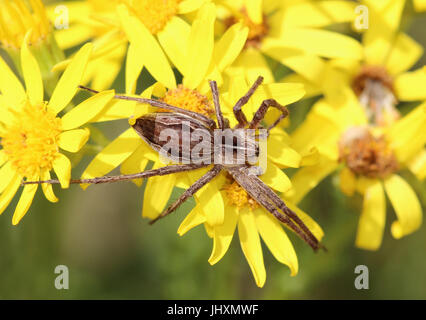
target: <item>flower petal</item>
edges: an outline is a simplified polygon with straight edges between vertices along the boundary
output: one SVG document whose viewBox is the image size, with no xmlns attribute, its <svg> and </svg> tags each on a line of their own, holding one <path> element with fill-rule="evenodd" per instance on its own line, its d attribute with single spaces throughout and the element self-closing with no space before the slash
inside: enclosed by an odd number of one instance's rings
<svg viewBox="0 0 426 320">
<path fill-rule="evenodd" d="M 359 42 L 352 38 L 338 33 L 324 30 L 307 28 L 288 28 L 283 34 L 281 38 L 282 44 L 284 46 L 292 48 L 300 49 L 307 53 L 315 54 L 327 58 L 338 58 L 361 59 L 363 56 L 363 48 Z"/>
<path fill-rule="evenodd" d="M 217 67 L 221 72 L 227 67 L 231 65 L 237 58 L 243 49 L 247 39 L 248 33 L 248 28 L 243 26 L 240 22 L 229 27 L 214 47 L 213 60 L 217 66 Z"/>
<path fill-rule="evenodd" d="M 247 11 L 247 14 L 249 18 L 253 23 L 257 24 L 261 24 L 263 19 L 263 13 L 262 9 L 263 5 L 262 0 L 252 0 L 250 1 L 246 1 L 245 3 L 245 7 Z"/>
<path fill-rule="evenodd" d="M 389 178 L 384 181 L 385 190 L 389 198 L 396 213 L 398 220 L 392 223 L 391 231 L 393 236 L 398 239 L 415 231 L 419 228 L 422 222 L 422 209 L 419 201 L 414 191 L 406 181 L 399 176 L 394 174 Z"/>
<path fill-rule="evenodd" d="M 284 192 L 288 191 L 291 187 L 292 185 L 290 180 L 284 172 L 271 162 L 269 160 L 267 164 L 266 172 L 260 176 L 260 179 L 273 189 L 278 191 L 280 192 Z"/>
<path fill-rule="evenodd" d="M 297 214 L 297 215 L 317 239 L 319 241 L 321 241 L 324 236 L 324 232 L 318 223 L 306 213 L 303 211 L 298 207 L 291 202 L 286 200 L 287 199 L 283 199 L 288 207 Z"/>
<path fill-rule="evenodd" d="M 289 267 L 291 272 L 291 276 L 297 275 L 298 271 L 298 261 L 296 253 L 290 240 L 280 224 L 275 218 L 270 215 L 265 213 L 262 209 L 256 211 L 255 218 L 256 225 L 262 238 L 275 258 L 275 259 Z"/>
<path fill-rule="evenodd" d="M 292 202 L 296 203 L 300 202 L 307 193 L 318 185 L 324 178 L 330 174 L 338 167 L 336 162 L 323 159 L 318 165 L 303 168 L 297 171 L 295 175 L 293 175 L 291 180 L 292 184 L 292 188 L 289 193 L 285 194 L 291 198 Z"/>
<path fill-rule="evenodd" d="M 18 203 L 16 207 L 15 211 L 13 215 L 12 222 L 13 225 L 17 225 L 27 212 L 28 211 L 33 200 L 38 187 L 38 185 L 36 184 L 28 184 L 30 185 L 25 185 L 25 186 L 21 195 Z M 38 176 L 37 179 L 35 180 L 38 180 Z"/>
<path fill-rule="evenodd" d="M 182 236 L 188 232 L 188 231 L 197 226 L 206 222 L 206 220 L 205 216 L 201 213 L 199 211 L 197 208 L 194 208 L 185 218 L 180 225 L 177 232 L 180 236 Z"/>
<path fill-rule="evenodd" d="M 42 184 L 41 185 L 42 189 L 45 196 L 50 202 L 54 203 L 58 202 L 58 198 L 55 195 L 53 191 L 52 184 L 46 183 Z M 51 178 L 51 176 L 49 170 L 42 170 L 40 178 L 40 180 L 44 181 L 52 179 Z"/>
<path fill-rule="evenodd" d="M 143 68 L 143 60 L 139 58 L 137 47 L 134 43 L 129 43 L 126 59 L 126 69 L 125 73 L 126 89 L 126 94 L 134 94 L 136 91 L 137 80 Z"/>
<path fill-rule="evenodd" d="M 208 262 L 212 265 L 216 264 L 226 253 L 231 243 L 236 226 L 237 226 L 238 216 L 237 208 L 233 206 L 229 206 L 225 208 L 225 215 L 223 225 L 221 225 L 214 227 L 213 246 L 212 252 L 210 256 Z"/>
<path fill-rule="evenodd" d="M 377 250 L 380 246 L 382 241 L 386 215 L 386 203 L 382 185 L 380 181 L 375 181 L 372 185 L 368 187 L 364 195 L 363 209 L 359 221 L 355 244 L 359 248 L 370 250 Z"/>
<path fill-rule="evenodd" d="M 26 94 L 24 89 L 21 83 L 3 59 L 4 58 L 0 58 L 0 75 L 1 73 L 0 82 L 0 91 L 1 93 L 9 103 L 17 104 L 21 102 L 26 99 Z"/>
<path fill-rule="evenodd" d="M 340 177 L 340 188 L 343 193 L 348 196 L 352 196 L 354 193 L 356 189 L 356 177 L 352 171 L 349 168 L 345 167 L 340 171 L 339 179 Z"/>
<path fill-rule="evenodd" d="M 130 128 L 122 133 L 119 137 L 114 140 L 99 153 L 98 153 L 85 170 L 82 175 L 82 179 L 88 179 L 103 176 L 111 171 L 119 165 L 125 160 L 143 143 L 140 138 L 136 133 L 133 128 Z"/>
<path fill-rule="evenodd" d="M 68 104 L 72 99 L 78 90 L 78 86 L 82 81 L 84 72 L 88 62 L 92 49 L 92 43 L 87 43 L 79 50 L 65 70 L 63 74 L 59 80 L 53 93 L 48 104 L 49 109 L 56 114 L 63 110 Z"/>
<path fill-rule="evenodd" d="M 424 180 L 426 177 L 426 149 L 423 149 L 421 152 L 412 159 L 410 161 L 408 166 L 409 166 L 410 171 L 414 173 L 419 180 Z"/>
<path fill-rule="evenodd" d="M 191 31 L 191 27 L 187 22 L 180 18 L 175 16 L 168 22 L 162 31 L 157 34 L 158 39 L 160 43 L 167 55 L 180 72 L 184 73 L 187 57 L 188 40 L 190 36 Z"/>
<path fill-rule="evenodd" d="M 183 74 L 184 78 L 183 82 L 185 86 L 191 89 L 195 89 L 201 82 L 204 78 L 209 68 L 213 53 L 214 43 L 214 24 L 216 16 L 216 10 L 214 4 L 210 3 L 206 3 L 200 10 L 197 15 L 197 16 L 192 25 L 188 41 L 188 45 L 186 61 Z"/>
<path fill-rule="evenodd" d="M 132 154 L 130 157 L 129 157 L 121 164 L 120 171 L 123 174 L 131 174 L 138 173 L 144 171 L 147 165 L 149 160 L 146 158 L 145 149 L 146 151 L 147 147 L 141 144 Z M 132 180 L 136 185 L 141 186 L 143 181 L 143 179 L 139 179 L 135 180 Z"/>
<path fill-rule="evenodd" d="M 60 153 L 59 153 L 55 160 L 53 162 L 53 168 L 60 182 L 62 188 L 65 189 L 69 187 L 69 183 L 71 178 L 71 163 L 69 159 L 64 155 Z"/>
<path fill-rule="evenodd" d="M 142 22 L 137 18 L 130 15 L 125 5 L 118 5 L 117 10 L 122 26 L 130 42 L 135 45 L 135 49 L 141 61 L 155 79 L 162 83 L 169 88 L 174 88 L 176 84 L 174 75 L 166 56 L 157 41 Z"/>
<path fill-rule="evenodd" d="M 0 193 L 2 193 L 7 187 L 12 179 L 16 174 L 16 172 L 13 168 L 12 166 L 12 162 L 9 161 L 0 168 Z"/>
<path fill-rule="evenodd" d="M 164 209 L 170 198 L 175 185 L 176 177 L 172 173 L 171 175 L 161 176 L 157 176 L 149 178 L 147 182 L 144 194 L 143 208 L 142 212 L 142 216 L 148 218 L 153 219 L 157 217 L 161 214 Z M 157 169 L 164 166 L 159 160 L 154 164 L 153 169 Z"/>
<path fill-rule="evenodd" d="M 415 71 L 404 73 L 396 77 L 394 84 L 396 95 L 400 101 L 407 101 L 426 100 L 426 72 L 425 68 L 421 68 Z"/>
<path fill-rule="evenodd" d="M 15 195 L 20 186 L 22 181 L 22 177 L 19 174 L 15 173 L 14 177 L 10 180 L 8 185 L 4 191 L 0 196 L 0 215 L 1 215 L 10 203 Z"/>
<path fill-rule="evenodd" d="M 281 166 L 297 168 L 301 162 L 301 156 L 298 152 L 286 145 L 283 139 L 287 139 L 281 135 L 282 130 L 280 133 L 277 129 L 276 132 L 271 132 L 268 143 L 268 158 L 278 165 Z"/>
<path fill-rule="evenodd" d="M 183 0 L 179 2 L 178 10 L 179 14 L 184 14 L 195 11 L 196 10 L 200 8 L 207 0 Z"/>
<path fill-rule="evenodd" d="M 388 72 L 393 75 L 396 75 L 409 69 L 419 60 L 423 53 L 423 49 L 421 45 L 413 39 L 407 35 L 403 33 L 398 33 L 395 39 L 388 57 L 386 61 L 385 66 Z"/>
<path fill-rule="evenodd" d="M 59 139 L 58 143 L 60 148 L 67 151 L 74 153 L 79 151 L 85 144 L 88 140 L 90 135 L 90 132 L 88 128 L 83 128 L 85 129 L 77 129 L 63 132 L 59 135 L 58 139 Z"/>
<path fill-rule="evenodd" d="M 62 126 L 63 130 L 69 130 L 77 128 L 89 122 L 98 115 L 113 98 L 115 93 L 113 89 L 108 91 L 101 92 L 85 100 L 68 112 L 62 117 Z"/>
<path fill-rule="evenodd" d="M 43 84 L 39 66 L 37 61 L 31 53 L 28 47 L 28 40 L 31 35 L 31 30 L 27 32 L 27 33 L 23 41 L 21 52 L 21 62 L 23 75 L 25 82 L 27 93 L 31 104 L 35 105 L 39 104 L 43 102 Z"/>
<path fill-rule="evenodd" d="M 240 243 L 244 254 L 250 267 L 258 287 L 263 287 L 266 280 L 266 272 L 263 259 L 262 247 L 261 246 L 260 239 L 255 222 L 253 214 L 247 210 L 244 210 L 240 212 L 238 224 L 238 228 Z"/>
</svg>

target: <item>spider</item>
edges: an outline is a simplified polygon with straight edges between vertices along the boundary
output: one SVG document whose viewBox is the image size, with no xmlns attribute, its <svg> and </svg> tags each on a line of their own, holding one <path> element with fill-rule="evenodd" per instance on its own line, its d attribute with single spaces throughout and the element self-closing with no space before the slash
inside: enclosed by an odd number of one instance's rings
<svg viewBox="0 0 426 320">
<path fill-rule="evenodd" d="M 213 136 L 213 130 L 218 129 L 222 131 L 228 130 L 232 132 L 238 129 L 256 129 L 263 128 L 261 123 L 267 111 L 271 107 L 278 109 L 281 113 L 275 122 L 266 129 L 267 133 L 276 126 L 289 114 L 288 110 L 273 99 L 264 100 L 254 115 L 251 121 L 248 121 L 242 110 L 256 90 L 263 83 L 263 78 L 259 77 L 250 88 L 244 96 L 239 99 L 233 108 L 233 112 L 238 123 L 234 128 L 230 128 L 228 120 L 224 118 L 220 107 L 218 87 L 216 81 L 209 81 L 217 120 L 217 126 L 215 121 L 199 113 L 190 111 L 170 105 L 158 100 L 120 95 L 115 95 L 114 98 L 139 102 L 170 111 L 171 112 L 156 112 L 144 115 L 137 119 L 132 126 L 141 137 L 155 150 L 159 152 L 164 144 L 158 137 L 159 133 L 162 129 L 183 130 L 176 125 L 186 122 L 191 129 L 201 129 Z M 227 172 L 256 202 L 294 232 L 316 251 L 320 248 L 324 248 L 297 214 L 287 207 L 283 200 L 256 175 L 250 171 L 253 166 L 248 163 L 214 163 L 212 168 L 194 183 L 173 203 L 156 218 L 150 221 L 150 225 L 173 212 L 183 203 L 223 171 Z M 89 179 L 70 180 L 71 184 L 94 184 L 114 182 L 159 176 L 194 170 L 212 165 L 208 163 L 189 163 L 183 164 L 170 165 L 157 169 L 149 170 L 134 174 L 114 176 L 106 176 Z M 232 140 L 231 145 L 222 142 L 221 149 L 227 147 L 235 150 L 238 148 L 258 154 L 258 147 L 245 141 L 242 145 Z M 54 179 L 42 181 L 26 181 L 22 184 L 46 183 L 55 184 L 60 182 Z M 182 147 L 178 146 L 181 159 L 188 160 L 189 155 L 183 151 Z M 79 88 L 95 93 L 99 92 L 79 85 Z"/>
</svg>

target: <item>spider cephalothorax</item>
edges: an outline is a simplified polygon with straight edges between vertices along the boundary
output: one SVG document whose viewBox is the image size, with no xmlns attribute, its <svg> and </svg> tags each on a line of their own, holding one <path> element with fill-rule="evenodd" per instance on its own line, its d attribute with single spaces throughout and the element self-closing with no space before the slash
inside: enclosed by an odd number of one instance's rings
<svg viewBox="0 0 426 320">
<path fill-rule="evenodd" d="M 136 131 L 152 148 L 158 152 L 166 151 L 166 156 L 171 154 L 164 148 L 167 143 L 176 151 L 172 160 L 181 163 L 153 170 L 146 171 L 130 175 L 110 176 L 88 179 L 71 180 L 71 183 L 84 184 L 94 184 L 130 180 L 165 175 L 198 169 L 203 167 L 212 166 L 210 170 L 192 185 L 171 205 L 155 219 L 151 221 L 151 224 L 174 211 L 184 202 L 223 171 L 227 172 L 248 194 L 254 200 L 304 240 L 315 250 L 322 247 L 317 239 L 299 217 L 293 211 L 289 209 L 279 196 L 257 176 L 262 172 L 250 163 L 248 155 L 255 157 L 259 155 L 259 147 L 253 135 L 245 134 L 260 129 L 264 130 L 266 134 L 288 115 L 288 110 L 273 99 L 264 100 L 249 123 L 241 108 L 248 102 L 263 80 L 260 76 L 250 89 L 234 106 L 233 110 L 238 123 L 234 128 L 230 128 L 229 123 L 222 115 L 219 100 L 219 95 L 216 82 L 211 81 L 210 85 L 218 123 L 202 114 L 169 105 L 163 101 L 118 95 L 114 98 L 135 101 L 168 110 L 168 112 L 158 112 L 145 115 L 133 121 L 133 127 Z M 274 123 L 266 129 L 262 127 L 261 122 L 270 106 L 277 109 L 282 113 Z M 202 142 L 189 139 L 184 134 L 190 134 L 199 131 L 199 136 L 204 137 L 201 149 L 208 150 L 201 155 L 197 150 L 197 161 L 194 161 L 194 149 Z M 175 141 L 170 143 L 170 139 L 160 138 L 165 131 L 169 132 L 166 136 L 176 136 Z M 230 150 L 231 157 L 219 157 L 220 162 L 216 156 Z M 24 182 L 24 184 L 33 183 L 58 183 L 57 180 L 34 182 Z M 92 89 L 81 87 L 95 93 Z"/>
</svg>

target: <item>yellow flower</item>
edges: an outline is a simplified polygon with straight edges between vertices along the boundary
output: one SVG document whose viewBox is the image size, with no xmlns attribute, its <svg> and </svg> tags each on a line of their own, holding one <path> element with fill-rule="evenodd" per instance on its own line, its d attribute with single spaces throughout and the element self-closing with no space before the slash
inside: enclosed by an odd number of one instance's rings
<svg viewBox="0 0 426 320">
<path fill-rule="evenodd" d="M 57 44 L 44 6 L 40 0 L 25 1 L 19 0 L 9 0 L 5 1 L 0 1 L 0 46 L 5 49 L 13 61 L 18 71 L 22 76 L 22 70 L 20 60 L 20 49 L 24 38 L 28 31 L 33 30 L 28 40 L 31 52 L 39 63 L 39 65 L 46 91 L 51 94 L 58 78 L 58 74 L 51 71 L 52 66 L 64 59 L 63 53 L 59 48 Z"/>
<path fill-rule="evenodd" d="M 385 191 L 397 215 L 397 221 L 393 222 L 391 230 L 393 236 L 398 239 L 415 231 L 420 227 L 422 220 L 422 210 L 418 198 L 408 183 L 397 174 L 400 170 L 410 166 L 423 149 L 426 141 L 426 134 L 424 128 L 426 124 L 426 103 L 422 104 L 403 117 L 384 127 L 370 122 L 363 108 L 350 88 L 343 85 L 340 89 L 345 99 L 343 105 L 336 106 L 324 99 L 316 103 L 305 121 L 292 136 L 295 149 L 303 154 L 315 147 L 320 156 L 316 164 L 301 169 L 292 177 L 293 189 L 288 195 L 296 203 L 300 200 L 325 177 L 336 170 L 340 170 L 340 187 L 343 193 L 350 196 L 357 192 L 364 196 L 363 210 L 359 222 L 356 244 L 360 248 L 375 250 L 380 247 L 385 223 Z M 419 172 L 424 171 L 424 159 L 416 159 Z"/>
<path fill-rule="evenodd" d="M 382 1 L 364 1 L 369 8 L 369 27 L 362 36 L 362 59 L 333 59 L 324 65 L 320 73 L 320 77 L 314 81 L 310 81 L 307 86 L 314 87 L 314 94 L 322 92 L 330 100 L 339 100 L 339 88 L 342 83 L 350 85 L 367 111 L 368 117 L 376 117 L 375 121 L 384 125 L 397 119 L 399 115 L 395 108 L 399 101 L 417 101 L 426 99 L 426 78 L 423 70 L 406 72 L 415 65 L 423 53 L 423 47 L 406 34 L 398 30 L 405 2 L 404 0 L 384 0 Z"/>
<path fill-rule="evenodd" d="M 219 189 L 214 191 L 221 194 L 225 205 L 221 224 L 212 225 L 208 219 L 210 212 L 198 202 L 196 206 L 187 216 L 181 224 L 178 231 L 181 236 L 197 225 L 204 224 L 209 237 L 213 238 L 213 249 L 208 262 L 212 265 L 216 264 L 226 253 L 233 237 L 234 232 L 237 226 L 241 247 L 252 271 L 257 286 L 263 287 L 266 279 L 266 274 L 259 234 L 271 252 L 278 261 L 288 266 L 293 277 L 298 273 L 298 262 L 296 253 L 288 237 L 279 222 L 253 199 L 231 178 L 226 175 L 217 176 L 215 183 Z M 281 193 L 288 191 L 291 187 L 291 183 L 287 175 L 278 167 L 299 167 L 301 158 L 299 154 L 289 147 L 289 138 L 285 132 L 279 129 L 273 129 L 268 139 L 268 154 L 267 171 L 259 178 L 274 190 Z M 251 119 L 255 111 L 263 100 L 273 97 L 284 105 L 292 103 L 300 99 L 304 94 L 303 86 L 297 84 L 272 83 L 261 86 L 249 102 L 244 108 L 247 119 Z M 243 73 L 239 77 L 234 77 L 231 82 L 229 92 L 222 94 L 223 101 L 223 113 L 230 121 L 231 127 L 237 123 L 232 113 L 232 106 L 249 88 Z M 320 240 L 324 236 L 321 228 L 305 213 L 295 206 L 286 201 L 288 206 L 301 218 L 315 236 Z M 217 204 L 208 209 L 216 211 Z M 199 191 L 204 192 L 207 187 Z"/>
<path fill-rule="evenodd" d="M 68 188 L 71 172 L 71 161 L 59 150 L 63 150 L 74 153 L 79 151 L 89 138 L 89 130 L 79 128 L 98 114 L 112 98 L 114 93 L 110 91 L 99 94 L 83 102 L 62 116 L 58 115 L 70 102 L 76 92 L 86 66 L 92 48 L 90 44 L 83 46 L 75 56 L 60 79 L 49 101 L 43 101 L 43 84 L 39 66 L 36 60 L 29 50 L 28 42 L 31 37 L 31 30 L 23 40 L 21 51 L 21 61 L 26 90 L 4 61 L 0 58 L 0 116 L 0 135 L 1 139 L 0 160 L 0 214 L 5 210 L 18 190 L 23 179 L 34 181 L 50 179 L 50 170 L 54 170 L 63 188 Z M 28 211 L 38 186 L 34 184 L 24 187 L 13 216 L 12 222 L 15 226 Z M 57 202 L 50 184 L 42 184 L 42 189 L 48 201 Z"/>
<path fill-rule="evenodd" d="M 185 58 L 182 51 L 188 39 L 191 26 L 184 18 L 188 13 L 196 12 L 208 0 L 119 0 L 111 2 L 89 0 L 87 1 L 79 1 L 68 4 L 70 20 L 70 28 L 58 31 L 56 35 L 61 47 L 68 48 L 92 39 L 94 44 L 94 54 L 88 68 L 89 73 L 84 81 L 92 80 L 92 86 L 98 89 L 105 89 L 112 83 L 120 69 L 127 51 L 127 69 L 138 76 L 144 66 L 155 79 L 169 88 L 175 87 L 176 83 L 169 59 L 174 65 L 179 64 Z M 63 67 L 69 62 L 65 61 L 57 66 L 58 69 Z M 50 11 L 51 18 L 55 18 L 54 7 Z"/>
<path fill-rule="evenodd" d="M 245 49 L 236 62 L 234 66 L 238 71 L 244 70 L 249 81 L 254 81 L 258 75 L 263 75 L 266 83 L 274 81 L 272 72 L 265 58 L 265 55 L 281 63 L 306 79 L 316 83 L 320 83 L 321 73 L 324 63 L 322 58 L 334 58 L 361 59 L 362 53 L 362 47 L 354 39 L 338 33 L 319 29 L 322 27 L 337 23 L 354 21 L 355 15 L 355 4 L 347 1 L 336 1 L 330 2 L 326 1 L 240 0 L 223 0 L 217 2 L 219 7 L 218 14 L 224 30 L 234 23 L 239 21 L 248 26 L 250 30 Z"/>
<path fill-rule="evenodd" d="M 421 12 L 426 11 L 426 1 L 424 0 L 413 0 L 413 2 L 415 10 Z"/>
<path fill-rule="evenodd" d="M 190 29 L 187 43 L 181 49 L 184 59 L 176 65 L 183 75 L 182 84 L 166 89 L 161 83 L 156 83 L 144 91 L 141 96 L 147 98 L 155 97 L 182 108 L 210 115 L 215 114 L 209 97 L 210 91 L 207 80 L 216 80 L 220 86 L 222 79 L 221 73 L 235 60 L 243 47 L 246 40 L 248 30 L 238 24 L 230 28 L 215 44 L 213 26 L 215 17 L 213 5 L 207 4 L 200 9 Z M 158 155 L 149 148 L 136 133 L 133 128 L 129 128 L 113 141 L 95 157 L 83 173 L 82 178 L 88 178 L 103 176 L 121 164 L 121 170 L 123 174 L 139 172 L 144 170 L 149 160 L 154 161 L 153 169 L 163 166 Z M 143 217 L 156 218 L 165 207 L 175 185 L 183 186 L 194 181 L 194 174 L 184 174 L 150 178 L 145 189 L 143 208 Z M 216 202 L 216 210 L 209 210 L 212 224 L 223 223 L 223 204 L 220 193 L 205 192 L 195 198 L 203 199 L 199 201 L 205 208 L 213 208 Z M 127 117 L 133 116 L 132 120 L 148 112 L 159 111 L 151 107 L 126 101 L 120 101 L 116 104 L 133 106 Z M 139 71 L 136 67 L 126 68 L 126 92 L 133 92 Z M 180 175 L 183 179 L 177 179 Z M 119 111 L 119 107 L 114 109 Z"/>
</svg>

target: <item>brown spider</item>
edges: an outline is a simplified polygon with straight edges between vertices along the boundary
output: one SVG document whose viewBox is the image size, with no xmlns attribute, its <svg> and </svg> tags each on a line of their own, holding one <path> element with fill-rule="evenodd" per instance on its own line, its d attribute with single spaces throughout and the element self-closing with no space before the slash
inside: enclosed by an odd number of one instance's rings
<svg viewBox="0 0 426 320">
<path fill-rule="evenodd" d="M 281 198 L 250 170 L 253 166 L 247 162 L 235 161 L 230 163 L 215 163 L 211 169 L 185 191 L 180 197 L 155 219 L 150 222 L 151 224 L 173 212 L 184 202 L 224 170 L 228 172 L 237 183 L 257 202 L 280 221 L 292 230 L 315 250 L 323 247 L 302 220 L 290 209 L 286 205 Z M 191 131 L 198 129 L 202 130 L 213 138 L 213 130 L 217 128 L 215 121 L 201 114 L 172 106 L 158 100 L 116 95 L 115 98 L 140 102 L 156 107 L 173 111 L 171 112 L 157 112 L 145 115 L 137 119 L 133 125 L 137 133 L 155 150 L 159 152 L 165 143 L 159 137 L 159 133 L 164 129 L 176 130 L 180 136 L 179 142 L 183 142 L 182 127 L 185 122 Z M 264 117 L 269 107 L 274 107 L 282 112 L 279 118 L 267 129 L 267 133 L 288 115 L 288 110 L 273 99 L 264 100 L 250 122 L 247 119 L 242 111 L 242 107 L 246 104 L 264 79 L 260 76 L 248 91 L 233 107 L 233 111 L 238 123 L 235 127 L 231 129 L 228 120 L 224 118 L 220 108 L 218 88 L 215 81 L 210 81 L 211 88 L 219 130 L 223 132 L 227 131 L 232 133 L 241 130 L 262 128 L 260 123 Z M 105 183 L 167 175 L 175 173 L 189 171 L 209 166 L 211 162 L 205 162 L 197 163 L 180 161 L 181 164 L 172 165 L 153 170 L 149 170 L 134 174 L 114 176 L 107 176 L 90 179 L 71 180 L 70 183 L 77 184 L 94 184 Z M 259 150 L 256 144 L 246 140 L 242 143 L 234 140 L 229 141 L 225 139 L 220 146 L 219 152 L 226 148 L 235 150 L 242 149 L 252 154 L 258 154 Z M 178 145 L 180 160 L 190 160 L 190 150 L 184 151 L 182 145 Z M 27 181 L 22 184 L 59 183 L 58 179 L 44 181 Z M 216 147 L 207 157 L 211 159 L 218 151 Z M 79 87 L 94 93 L 99 92 L 88 88 L 81 86 Z"/>
</svg>

